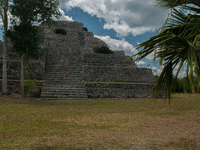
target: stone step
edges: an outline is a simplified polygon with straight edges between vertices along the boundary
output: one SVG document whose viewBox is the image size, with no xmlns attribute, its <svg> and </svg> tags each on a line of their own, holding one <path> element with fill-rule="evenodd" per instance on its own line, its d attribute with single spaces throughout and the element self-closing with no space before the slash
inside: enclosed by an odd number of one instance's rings
<svg viewBox="0 0 200 150">
<path fill-rule="evenodd" d="M 61 71 L 63 72 L 59 72 L 54 70 L 49 70 L 48 72 L 47 70 L 45 74 L 50 75 L 50 74 L 55 75 L 53 74 L 57 75 L 68 74 L 81 74 L 81 71 L 69 71 L 65 70 L 67 71 L 63 70 Z"/>
<path fill-rule="evenodd" d="M 48 89 L 49 90 L 45 89 L 47 90 L 42 90 L 43 95 L 44 94 L 51 93 L 59 93 L 63 95 L 63 94 L 67 94 L 70 93 L 71 94 L 84 93 L 87 91 L 83 89 L 85 88 L 81 89 L 83 90 L 76 90 L 76 88 L 72 88 L 75 90 L 71 90 L 67 89 L 63 90 L 56 89 L 52 90 Z M 54 88 L 56 87 L 51 87 Z"/>
<path fill-rule="evenodd" d="M 80 74 L 82 73 L 79 71 L 67 71 L 57 72 L 53 70 L 51 71 L 45 71 L 47 72 L 45 74 L 49 75 L 53 74 L 51 75 L 66 75 L 64 74 L 68 75 L 75 74 L 75 75 Z"/>
<path fill-rule="evenodd" d="M 80 73 L 82 70 L 68 69 L 64 69 L 64 67 L 61 71 L 61 69 L 54 69 L 50 68 L 45 70 L 47 71 L 45 72 L 50 73 L 57 73 L 57 74 L 62 71 L 63 72 L 67 72 L 70 73 L 68 72 L 73 73 Z"/>
<path fill-rule="evenodd" d="M 88 98 L 56 98 L 58 97 L 54 98 L 50 97 L 51 98 L 47 97 L 43 97 L 42 100 L 88 100 Z"/>
<path fill-rule="evenodd" d="M 42 92 L 42 94 L 41 99 L 52 100 L 52 99 L 56 100 L 58 99 L 62 100 L 67 99 L 71 100 L 72 99 L 88 99 L 87 95 L 86 90 L 85 88 L 63 88 L 47 87 L 43 87 Z"/>
<path fill-rule="evenodd" d="M 73 82 L 75 85 L 75 83 L 79 83 L 83 81 L 82 80 L 78 78 L 70 78 L 66 79 L 45 79 L 45 84 L 50 84 L 61 83 L 62 86 L 62 82 L 64 84 L 65 83 L 69 83 Z"/>
<path fill-rule="evenodd" d="M 76 78 L 80 78 L 83 76 L 79 75 L 49 75 L 44 79 L 58 79 L 63 80 L 75 78 L 76 80 Z"/>
<path fill-rule="evenodd" d="M 44 86 L 46 87 L 50 86 L 48 87 L 62 87 L 67 84 L 69 88 L 70 87 L 78 87 L 78 85 L 80 85 L 80 82 L 57 82 L 53 83 L 51 82 L 47 82 L 49 83 L 45 83 Z M 83 86 L 79 86 L 82 87 L 83 87 Z"/>
<path fill-rule="evenodd" d="M 84 97 L 85 93 L 63 93 L 65 92 L 62 93 L 48 92 L 45 93 L 44 92 L 42 96 L 45 97 L 55 96 L 56 97 L 63 97 L 68 98 L 66 97 L 71 98 L 75 97 L 73 98 L 78 97 Z"/>
<path fill-rule="evenodd" d="M 67 89 L 67 87 L 59 88 L 55 87 L 57 88 L 47 87 L 43 87 L 42 91 L 43 89 L 43 91 L 47 90 L 56 91 L 82 91 L 80 90 L 85 91 L 86 91 L 85 88 L 72 88 L 68 87 Z"/>
<path fill-rule="evenodd" d="M 53 93 L 57 93 L 64 94 L 70 92 L 72 94 L 73 94 L 76 93 L 74 94 L 79 93 L 84 93 L 87 91 L 85 90 L 62 90 L 56 89 L 58 90 L 54 89 L 56 90 L 51 90 L 47 89 L 49 90 L 45 90 L 41 91 L 44 93 L 42 94 Z"/>
<path fill-rule="evenodd" d="M 51 58 L 51 60 L 47 60 L 46 63 L 47 64 L 55 65 L 64 64 L 73 64 L 71 65 L 76 64 L 77 64 L 81 61 L 80 60 L 75 62 L 76 61 L 72 61 L 68 59 L 68 60 L 61 61 L 63 60 L 59 59 L 55 59 Z M 48 59 L 48 58 L 47 57 L 47 59 Z"/>
<path fill-rule="evenodd" d="M 85 86 L 79 86 L 79 84 L 71 84 L 73 83 L 69 84 L 71 83 L 67 84 L 67 87 L 66 84 L 60 85 L 62 84 L 47 84 L 43 85 L 46 87 L 53 88 L 65 88 L 63 87 L 70 88 L 85 88 Z"/>
<path fill-rule="evenodd" d="M 78 48 L 78 51 L 69 51 L 71 50 L 63 51 L 57 51 L 57 49 L 54 49 L 54 54 L 52 51 L 52 53 L 48 51 L 46 57 L 46 59 L 45 82 L 43 86 L 41 97 L 41 99 L 54 99 L 52 100 L 61 99 L 88 99 L 88 97 L 86 91 L 85 83 L 83 81 L 82 72 L 81 57 Z"/>
<path fill-rule="evenodd" d="M 96 66 L 109 67 L 110 66 L 111 67 L 115 66 L 114 67 L 116 66 L 123 67 L 121 66 L 125 67 L 129 67 L 132 65 L 130 64 L 124 64 L 112 63 L 114 64 L 109 63 L 105 64 L 99 63 L 83 63 L 83 65 L 92 66 Z"/>
<path fill-rule="evenodd" d="M 76 91 L 78 92 L 72 91 L 62 91 L 58 92 L 57 90 L 57 92 L 49 91 L 47 92 L 43 92 L 43 96 L 53 96 L 68 97 L 79 97 L 81 94 L 81 96 L 86 94 L 84 91 L 80 92 Z"/>
<path fill-rule="evenodd" d="M 80 76 L 70 76 L 72 77 L 68 76 L 70 77 L 64 77 L 66 78 L 62 77 L 58 78 L 57 76 L 57 78 L 51 77 L 45 78 L 45 82 L 51 82 L 64 81 L 62 82 L 67 81 L 73 81 L 71 80 L 76 81 L 82 81 L 82 79 L 80 79 Z"/>
<path fill-rule="evenodd" d="M 56 71 L 52 70 L 50 71 L 46 71 L 45 75 L 46 74 L 49 75 L 53 74 L 51 75 L 56 75 L 69 74 L 81 74 L 81 71 L 67 71 L 60 73 L 62 72 L 58 72 Z"/>
<path fill-rule="evenodd" d="M 59 92 L 55 93 L 57 92 L 45 92 L 44 91 L 43 96 L 48 96 L 46 97 L 51 96 L 64 97 L 82 97 L 82 96 L 86 94 L 82 92 L 81 94 L 81 92 L 77 93 L 61 92 L 63 93 Z"/>
</svg>

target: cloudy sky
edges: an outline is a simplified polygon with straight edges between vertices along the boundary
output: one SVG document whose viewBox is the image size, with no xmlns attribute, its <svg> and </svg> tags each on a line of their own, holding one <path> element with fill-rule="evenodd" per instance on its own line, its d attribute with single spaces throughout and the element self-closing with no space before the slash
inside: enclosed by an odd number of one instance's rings
<svg viewBox="0 0 200 150">
<path fill-rule="evenodd" d="M 87 27 L 89 32 L 93 32 L 95 36 L 104 41 L 109 45 L 110 49 L 115 50 L 124 50 L 126 55 L 131 55 L 137 52 L 134 47 L 139 43 L 143 42 L 148 39 L 155 34 L 156 30 L 162 26 L 165 22 L 171 10 L 158 6 L 155 0 L 60 0 L 59 8 L 62 14 L 60 20 L 77 21 L 83 23 L 85 27 Z M 159 74 L 162 68 L 152 61 L 153 54 L 137 64 L 141 67 L 149 65 L 155 69 Z"/>
<path fill-rule="evenodd" d="M 109 45 L 110 49 L 115 50 L 124 50 L 125 54 L 131 56 L 137 52 L 134 47 L 139 43 L 141 43 L 148 39 L 155 34 L 157 30 L 164 24 L 171 10 L 158 6 L 155 0 L 60 0 L 60 8 L 63 15 L 61 18 L 62 20 L 77 21 L 83 23 L 85 27 L 87 27 L 89 31 L 93 32 L 95 36 L 104 41 Z M 144 67 L 151 66 L 155 73 L 160 74 L 162 67 L 152 61 L 153 57 L 153 53 L 152 55 L 147 56 L 147 58 L 139 62 L 138 65 L 140 67 Z"/>
</svg>

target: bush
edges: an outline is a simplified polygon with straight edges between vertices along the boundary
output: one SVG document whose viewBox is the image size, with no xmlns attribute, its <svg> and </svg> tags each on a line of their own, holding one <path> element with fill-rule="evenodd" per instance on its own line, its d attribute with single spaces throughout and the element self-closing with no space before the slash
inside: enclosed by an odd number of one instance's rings
<svg viewBox="0 0 200 150">
<path fill-rule="evenodd" d="M 96 47 L 94 47 L 94 51 L 95 53 L 99 53 L 100 49 L 98 46 Z"/>
<path fill-rule="evenodd" d="M 104 46 L 100 47 L 101 48 L 97 47 L 94 47 L 94 52 L 96 53 L 109 54 L 113 54 L 113 50 L 112 52 L 108 47 Z"/>
<path fill-rule="evenodd" d="M 84 30 L 82 31 L 87 31 L 89 30 L 85 27 L 81 28 Z"/>
<path fill-rule="evenodd" d="M 24 94 L 26 95 L 31 92 L 31 89 L 35 88 L 36 84 L 37 84 L 37 80 L 35 78 L 34 80 L 30 79 L 26 81 L 24 81 Z"/>
<path fill-rule="evenodd" d="M 177 78 L 176 81 L 174 77 L 173 80 L 173 82 L 174 84 L 172 88 L 172 92 L 181 93 L 185 92 L 184 91 L 184 83 L 181 79 Z"/>
<path fill-rule="evenodd" d="M 60 34 L 66 34 L 66 30 L 62 28 L 56 28 L 54 31 L 55 33 Z"/>
</svg>

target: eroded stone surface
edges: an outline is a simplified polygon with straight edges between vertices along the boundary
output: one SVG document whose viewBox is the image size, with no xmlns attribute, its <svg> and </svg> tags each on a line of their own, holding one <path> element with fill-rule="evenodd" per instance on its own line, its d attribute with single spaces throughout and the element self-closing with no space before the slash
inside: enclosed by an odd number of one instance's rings
<svg viewBox="0 0 200 150">
<path fill-rule="evenodd" d="M 83 24 L 78 22 L 58 21 L 57 23 L 49 28 L 45 26 L 40 26 L 42 39 L 41 43 L 41 47 L 46 48 L 45 54 L 38 60 L 28 60 L 25 70 L 30 72 L 29 76 L 25 78 L 37 79 L 38 81 L 37 87 L 33 91 L 32 96 L 41 96 L 42 99 L 79 99 L 98 98 L 137 98 L 148 97 L 152 86 L 152 84 L 134 84 L 137 83 L 155 83 L 155 78 L 152 73 L 151 69 L 143 68 L 139 68 L 134 64 L 130 71 L 131 60 L 125 61 L 129 57 L 124 55 L 124 51 L 116 51 L 112 54 L 98 54 L 94 53 L 93 48 L 96 46 L 107 46 L 107 44 L 101 40 L 94 37 L 92 32 L 85 31 Z M 20 61 L 17 55 L 11 51 L 11 44 L 9 44 L 8 57 L 8 87 L 11 92 L 19 93 L 20 65 Z M 66 34 L 57 34 L 53 31 L 57 28 L 61 28 L 66 30 Z M 2 60 L 2 56 L 3 43 L 0 41 L 0 59 Z M 2 79 L 2 62 L 0 60 L 0 79 Z M 95 82 L 102 82 L 100 83 L 93 83 Z M 109 82 L 115 82 L 113 83 L 107 83 Z M 0 90 L 2 88 L 0 84 Z"/>
</svg>

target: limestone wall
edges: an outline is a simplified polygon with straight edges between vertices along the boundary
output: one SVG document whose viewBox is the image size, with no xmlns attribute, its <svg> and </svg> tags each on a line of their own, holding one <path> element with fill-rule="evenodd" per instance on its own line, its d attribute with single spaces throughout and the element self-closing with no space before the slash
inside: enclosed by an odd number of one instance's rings
<svg viewBox="0 0 200 150">
<path fill-rule="evenodd" d="M 138 84 L 124 83 L 126 84 L 120 83 L 86 83 L 88 96 L 90 98 L 149 98 L 153 97 L 150 94 L 150 90 L 153 86 L 153 84 Z"/>
<path fill-rule="evenodd" d="M 152 84 L 134 84 L 137 83 L 155 83 L 155 78 L 150 69 L 144 68 L 139 68 L 134 64 L 130 71 L 131 60 L 125 61 L 128 57 L 124 55 L 124 51 L 117 51 L 112 54 L 98 54 L 94 53 L 93 48 L 96 46 L 107 46 L 107 44 L 101 40 L 94 37 L 93 33 L 85 31 L 83 23 L 74 22 L 58 21 L 57 23 L 49 28 L 45 26 L 40 26 L 42 39 L 41 43 L 41 47 L 46 48 L 45 54 L 38 60 L 29 60 L 24 70 L 31 72 L 30 76 L 24 79 L 37 79 L 38 83 L 36 88 L 33 91 L 32 96 L 36 96 L 40 97 L 43 92 L 43 99 L 81 99 L 79 98 L 87 99 L 87 97 L 94 98 L 135 98 L 148 97 L 152 86 Z M 11 44 L 8 45 L 8 87 L 10 92 L 18 93 L 20 91 L 19 87 L 20 79 L 20 62 L 18 56 L 11 51 Z M 3 45 L 0 41 L 0 90 L 1 92 L 2 66 L 2 55 Z M 67 31 L 66 35 L 58 34 L 54 33 L 55 28 L 63 28 Z"/>
<path fill-rule="evenodd" d="M 12 48 L 10 43 L 8 43 L 7 56 L 7 72 L 8 88 L 10 93 L 20 93 L 20 75 L 21 63 L 19 58 L 17 54 L 12 51 Z M 34 93 L 31 95 L 34 96 L 39 97 L 41 93 L 42 85 L 44 81 L 45 62 L 45 53 L 44 56 L 37 60 L 32 59 L 27 62 L 26 61 L 25 70 L 25 75 L 28 71 L 29 72 L 29 76 L 25 76 L 25 81 L 29 79 L 37 79 L 38 83 L 37 82 L 37 86 L 34 90 L 33 88 Z M 3 48 L 3 44 L 1 40 L 0 43 L 0 92 L 2 89 L 2 70 Z"/>
<path fill-rule="evenodd" d="M 153 76 L 151 69 L 143 68 L 139 68 L 134 64 L 130 69 L 131 63 L 132 63 L 130 59 L 126 61 L 125 60 L 129 57 L 127 56 L 115 54 L 101 54 L 89 53 L 91 54 L 86 54 L 82 56 L 83 70 L 84 80 L 87 81 L 98 81 L 119 82 L 125 82 L 154 83 L 155 81 L 155 76 Z"/>
</svg>

